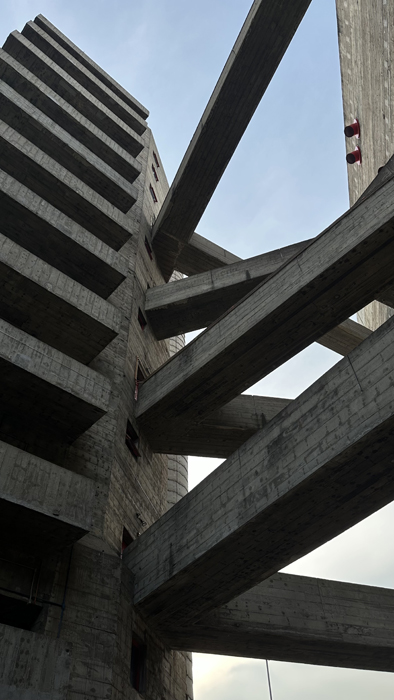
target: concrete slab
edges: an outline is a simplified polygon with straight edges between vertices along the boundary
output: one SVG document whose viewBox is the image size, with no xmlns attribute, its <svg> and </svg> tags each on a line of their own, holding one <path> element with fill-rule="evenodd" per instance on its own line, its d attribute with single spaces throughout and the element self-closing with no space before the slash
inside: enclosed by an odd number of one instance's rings
<svg viewBox="0 0 394 700">
<path fill-rule="evenodd" d="M 276 574 L 261 584 L 222 607 L 206 615 L 197 624 L 166 631 L 167 644 L 176 650 L 191 650 L 195 652 L 275 660 L 288 662 L 392 672 L 394 668 L 394 592 L 390 589 L 284 574 Z"/>
<path fill-rule="evenodd" d="M 209 270 L 221 267 L 225 265 L 241 261 L 241 258 L 203 237 L 195 232 L 182 249 L 176 261 L 176 269 L 184 274 L 189 276 L 205 272 Z"/>
<path fill-rule="evenodd" d="M 91 369 L 0 319 L 0 393 L 2 400 L 0 411 L 0 439 L 13 443 L 14 439 L 23 440 L 28 444 L 30 437 L 36 439 L 40 436 L 49 442 L 57 440 L 64 444 L 70 444 L 107 412 L 111 386 L 108 380 Z"/>
<path fill-rule="evenodd" d="M 294 401 L 144 533 L 125 551 L 124 560 L 135 576 L 135 604 L 157 629 L 186 624 L 232 599 L 355 524 L 394 499 L 392 465 L 394 442 L 394 317 Z"/>
<path fill-rule="evenodd" d="M 144 143 L 140 136 L 68 74 L 23 36 L 18 32 L 13 32 L 7 39 L 3 46 L 4 50 L 12 56 L 34 74 L 78 111 L 91 121 L 128 152 L 134 156 L 143 149 L 139 146 L 144 147 Z"/>
<path fill-rule="evenodd" d="M 52 158 L 42 151 L 7 124 L 0 119 L 0 167 L 13 177 L 92 233 L 98 238 L 117 251 L 129 240 L 133 230 L 133 224 L 127 216 L 114 207 L 96 192 L 64 168 Z"/>
<path fill-rule="evenodd" d="M 0 233 L 0 317 L 24 331 L 81 362 L 88 363 L 96 357 L 119 333 L 121 318 L 121 312 L 106 301 L 27 251 Z"/>
<path fill-rule="evenodd" d="M 137 134 L 141 135 L 145 132 L 147 125 L 143 118 L 136 113 L 134 109 L 127 104 L 100 80 L 88 69 L 84 66 L 66 49 L 38 25 L 33 22 L 28 22 L 22 31 L 23 35 L 78 82 L 82 85 L 103 104 L 105 105 L 125 123 L 133 129 Z"/>
<path fill-rule="evenodd" d="M 255 0 L 227 61 L 184 157 L 153 228 L 153 245 L 159 265 L 167 282 L 177 265 L 176 260 L 183 247 L 190 240 L 215 189 L 273 76 L 297 28 L 310 4 L 310 0 L 295 0 L 280 5 L 273 0 Z"/>
<path fill-rule="evenodd" d="M 375 297 L 377 292 L 394 280 L 394 243 L 393 238 L 394 216 L 394 180 L 390 180 L 367 200 L 352 208 L 277 272 L 253 291 L 225 315 L 149 377 L 140 388 L 137 409 L 141 427 L 149 438 L 157 439 L 160 432 L 176 435 L 182 422 L 183 430 L 200 421 L 212 411 L 227 403 L 274 369 L 342 322 Z"/>
<path fill-rule="evenodd" d="M 128 181 L 122 177 L 87 148 L 4 82 L 0 80 L 0 115 L 1 119 L 29 141 L 39 148 L 96 192 L 123 212 L 127 212 L 137 199 L 137 193 L 135 187 Z"/>
<path fill-rule="evenodd" d="M 0 169 L 0 227 L 3 234 L 46 262 L 100 296 L 106 298 L 125 280 L 127 273 L 127 264 L 119 258 L 116 252 L 85 229 Z"/>
<path fill-rule="evenodd" d="M 63 129 L 95 154 L 123 177 L 133 182 L 141 171 L 140 163 L 100 129 L 44 83 L 35 75 L 6 52 L 0 48 L 0 75 L 1 79 Z M 139 154 L 144 146 L 142 139 L 135 151 L 135 155 Z"/>
<path fill-rule="evenodd" d="M 94 481 L 51 463 L 0 441 L 0 525 L 3 532 L 7 532 L 7 545 L 20 551 L 35 555 L 47 556 L 73 544 L 90 531 L 92 523 L 93 504 L 96 488 Z"/>
</svg>

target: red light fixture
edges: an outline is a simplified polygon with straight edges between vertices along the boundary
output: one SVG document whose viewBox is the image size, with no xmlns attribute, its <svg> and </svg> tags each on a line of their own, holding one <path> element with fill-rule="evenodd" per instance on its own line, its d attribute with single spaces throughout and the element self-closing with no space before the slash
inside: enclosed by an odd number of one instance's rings
<svg viewBox="0 0 394 700">
<path fill-rule="evenodd" d="M 346 160 L 348 164 L 354 164 L 356 163 L 361 164 L 362 160 L 361 155 L 361 151 L 359 147 L 357 146 L 355 150 L 351 152 L 346 155 Z"/>
<path fill-rule="evenodd" d="M 349 125 L 345 126 L 344 132 L 346 137 L 350 138 L 354 136 L 357 138 L 361 137 L 360 136 L 360 126 L 359 122 L 356 118 L 353 123 Z"/>
</svg>

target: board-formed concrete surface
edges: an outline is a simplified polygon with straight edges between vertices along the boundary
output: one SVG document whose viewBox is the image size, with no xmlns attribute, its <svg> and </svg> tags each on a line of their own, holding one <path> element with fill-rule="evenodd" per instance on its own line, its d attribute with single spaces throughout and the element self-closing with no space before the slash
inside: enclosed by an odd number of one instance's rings
<svg viewBox="0 0 394 700">
<path fill-rule="evenodd" d="M 0 300 L 0 317 L 15 326 L 79 361 L 87 364 L 98 355 L 119 333 L 122 313 L 112 305 L 81 285 L 19 246 L 11 240 L 0 233 L 0 287 L 3 291 Z"/>
<path fill-rule="evenodd" d="M 160 432 L 176 434 L 180 423 L 186 428 L 196 420 L 200 421 L 212 411 L 227 403 L 270 372 L 332 329 L 376 297 L 376 293 L 394 280 L 394 242 L 393 238 L 394 218 L 394 180 L 390 180 L 382 188 L 347 212 L 279 270 L 148 378 L 140 389 L 137 406 L 137 412 L 141 427 L 150 438 L 156 439 Z"/>
<path fill-rule="evenodd" d="M 3 532 L 7 531 L 7 545 L 22 551 L 46 556 L 76 542 L 91 529 L 93 505 L 96 487 L 93 481 L 0 441 L 0 525 Z"/>
<path fill-rule="evenodd" d="M 171 648 L 192 650 L 196 652 L 276 660 L 297 663 L 302 663 L 390 672 L 394 672 L 394 591 L 390 589 L 284 574 L 277 574 L 220 608 L 205 615 L 200 622 L 165 632 Z"/>
<path fill-rule="evenodd" d="M 197 274 L 229 264 L 241 261 L 242 259 L 218 245 L 194 232 L 190 240 L 183 248 L 177 259 L 176 266 L 176 270 L 188 276 Z"/>
<path fill-rule="evenodd" d="M 3 234 L 44 261 L 99 295 L 107 298 L 125 279 L 127 272 L 127 265 L 114 250 L 60 211 L 45 201 L 14 178 L 0 169 L 0 226 Z"/>
<path fill-rule="evenodd" d="M 160 629 L 197 619 L 206 612 L 222 605 L 339 534 L 393 500 L 392 460 L 394 441 L 394 317 L 374 333 L 287 407 L 132 544 L 125 554 L 125 561 L 135 577 L 135 605 Z"/>
</svg>

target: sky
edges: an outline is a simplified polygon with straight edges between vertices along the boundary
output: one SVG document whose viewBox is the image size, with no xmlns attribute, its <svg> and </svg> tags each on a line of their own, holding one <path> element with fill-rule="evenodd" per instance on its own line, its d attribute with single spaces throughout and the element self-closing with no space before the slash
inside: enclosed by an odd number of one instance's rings
<svg viewBox="0 0 394 700">
<path fill-rule="evenodd" d="M 244 259 L 318 234 L 348 208 L 348 198 L 335 9 L 335 0 L 314 0 L 196 230 Z M 252 0 L 201 0 L 197 3 L 180 0 L 23 0 L 0 0 L 2 39 L 41 12 L 150 110 L 150 122 L 168 178 L 171 182 L 250 7 Z M 394 565 L 390 534 L 394 521 L 394 507 L 390 505 L 285 570 L 294 573 L 388 587 L 394 585 Z M 373 697 L 392 700 L 394 693 L 394 675 L 287 663 L 270 662 L 274 700 L 368 700 Z M 195 700 L 269 700 L 264 661 L 194 654 Z M 337 354 L 314 344 L 247 392 L 294 398 L 340 359 Z M 190 458 L 190 488 L 221 462 Z"/>
</svg>

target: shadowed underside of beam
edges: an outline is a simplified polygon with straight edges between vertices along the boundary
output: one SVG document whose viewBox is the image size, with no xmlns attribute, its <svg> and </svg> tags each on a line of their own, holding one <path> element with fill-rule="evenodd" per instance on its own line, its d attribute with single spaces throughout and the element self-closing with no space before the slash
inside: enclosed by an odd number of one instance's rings
<svg viewBox="0 0 394 700">
<path fill-rule="evenodd" d="M 180 272 L 189 276 L 205 272 L 226 265 L 241 261 L 242 259 L 218 245 L 194 232 L 191 239 L 183 248 L 177 259 L 176 269 Z"/>
<path fill-rule="evenodd" d="M 135 604 L 159 628 L 186 623 L 227 602 L 376 511 L 394 498 L 393 460 L 394 438 L 394 318 L 392 318 L 286 408 L 131 545 L 124 560 L 135 576 Z"/>
<path fill-rule="evenodd" d="M 284 574 L 276 574 L 266 581 L 222 607 L 205 615 L 197 624 L 165 630 L 166 643 L 173 649 L 263 659 L 267 658 L 282 661 L 382 671 L 394 671 L 394 590 Z"/>
<path fill-rule="evenodd" d="M 297 28 L 310 4 L 310 0 L 255 0 L 201 119 L 160 212 L 153 231 L 153 247 L 164 276 L 168 281 L 176 265 L 177 258 L 183 247 L 190 239 L 216 187 L 276 70 Z"/>
<path fill-rule="evenodd" d="M 375 298 L 377 293 L 394 282 L 394 180 L 390 180 L 367 200 L 354 207 L 263 283 L 152 375 L 141 388 L 137 408 L 139 420 L 149 439 L 156 440 L 162 434 L 178 434 L 181 424 L 183 430 L 202 420 L 214 410 L 227 403 L 281 364 L 330 331 L 360 308 Z"/>
</svg>

